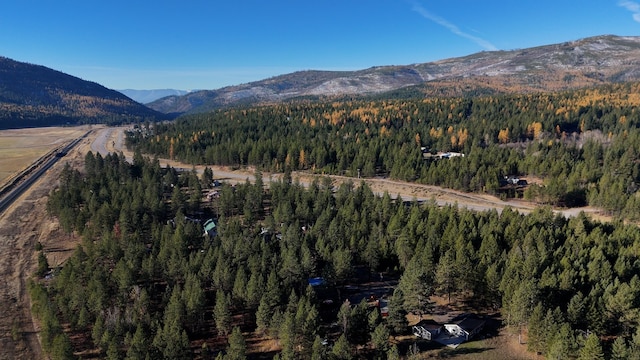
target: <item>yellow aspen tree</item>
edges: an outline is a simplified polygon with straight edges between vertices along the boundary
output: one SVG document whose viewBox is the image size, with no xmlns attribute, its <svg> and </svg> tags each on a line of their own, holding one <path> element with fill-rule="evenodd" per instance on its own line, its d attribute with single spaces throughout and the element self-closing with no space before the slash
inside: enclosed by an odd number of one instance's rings
<svg viewBox="0 0 640 360">
<path fill-rule="evenodd" d="M 535 122 L 534 125 L 534 138 L 537 139 L 541 137 L 543 132 L 543 126 L 541 122 Z"/>
<path fill-rule="evenodd" d="M 500 130 L 498 136 L 498 140 L 502 143 L 508 143 L 509 141 L 509 130 L 507 127 L 506 129 Z"/>
<path fill-rule="evenodd" d="M 299 155 L 299 168 L 304 168 L 306 164 L 305 152 L 304 149 L 301 149 Z"/>
<path fill-rule="evenodd" d="M 287 155 L 285 159 L 285 166 L 289 167 L 291 164 L 291 154 L 289 153 L 287 153 Z"/>
<path fill-rule="evenodd" d="M 627 120 L 626 115 L 622 115 L 619 119 L 619 123 L 623 125 L 625 125 Z"/>
<path fill-rule="evenodd" d="M 527 130 L 528 134 L 533 138 L 536 139 L 540 137 L 542 133 L 542 123 L 538 122 L 533 122 L 532 124 L 528 125 Z"/>
<path fill-rule="evenodd" d="M 468 131 L 465 127 L 465 129 L 459 129 L 457 133 L 457 139 L 458 137 L 457 145 L 460 146 L 464 146 L 468 138 Z"/>
</svg>

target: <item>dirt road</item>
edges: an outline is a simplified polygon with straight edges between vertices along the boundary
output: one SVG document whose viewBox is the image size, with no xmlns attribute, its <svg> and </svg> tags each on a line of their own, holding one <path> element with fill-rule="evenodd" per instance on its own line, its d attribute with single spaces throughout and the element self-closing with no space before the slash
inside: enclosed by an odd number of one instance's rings
<svg viewBox="0 0 640 360">
<path fill-rule="evenodd" d="M 424 185 L 381 178 L 356 179 L 340 176 L 330 175 L 335 185 L 350 180 L 356 183 L 364 182 L 378 195 L 382 195 L 387 191 L 392 198 L 400 196 L 405 200 L 412 200 L 425 201 L 434 200 L 439 206 L 454 205 L 476 211 L 483 211 L 494 209 L 501 211 L 508 206 L 523 214 L 528 214 L 536 208 L 536 204 L 520 200 L 504 201 L 494 196 L 482 194 L 467 193 L 435 186 Z M 124 147 L 124 134 L 125 128 L 105 128 L 92 145 L 92 150 L 104 154 L 111 150 L 121 152 L 130 160 L 133 154 Z M 213 170 L 215 179 L 220 179 L 234 183 L 247 181 L 245 179 L 253 180 L 255 171 L 251 169 L 232 170 L 227 167 L 209 166 Z M 567 217 L 576 217 L 581 211 L 595 216 L 599 210 L 591 207 L 582 207 L 569 209 L 554 209 L 554 212 L 559 213 Z M 292 178 L 304 185 L 308 185 L 319 176 L 305 172 L 293 172 Z M 162 166 L 168 164 L 173 167 L 188 169 L 195 168 L 198 173 L 203 172 L 204 166 L 195 166 L 165 159 L 159 159 Z M 280 179 L 283 174 L 263 172 L 264 183 L 267 184 L 272 180 Z"/>
</svg>

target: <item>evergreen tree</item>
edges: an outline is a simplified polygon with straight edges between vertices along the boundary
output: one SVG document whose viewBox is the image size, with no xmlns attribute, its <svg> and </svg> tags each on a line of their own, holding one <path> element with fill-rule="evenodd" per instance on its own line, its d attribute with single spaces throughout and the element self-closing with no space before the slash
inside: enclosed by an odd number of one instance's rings
<svg viewBox="0 0 640 360">
<path fill-rule="evenodd" d="M 370 332 L 373 332 L 376 327 L 382 322 L 382 319 L 380 311 L 378 307 L 374 307 L 369 313 L 368 320 L 368 328 Z"/>
<path fill-rule="evenodd" d="M 599 337 L 594 333 L 590 333 L 586 338 L 584 346 L 580 350 L 578 360 L 597 360 L 604 359 L 604 355 L 601 343 Z"/>
<path fill-rule="evenodd" d="M 272 309 L 269 301 L 265 294 L 261 300 L 256 313 L 256 317 L 257 331 L 264 334 L 269 329 L 272 316 Z"/>
<path fill-rule="evenodd" d="M 188 273 L 185 282 L 183 292 L 183 297 L 185 304 L 186 317 L 191 325 L 191 329 L 195 329 L 202 319 L 205 303 L 205 295 L 200 281 L 194 273 Z"/>
<path fill-rule="evenodd" d="M 178 286 L 172 290 L 170 299 L 164 313 L 164 319 L 162 327 L 158 328 L 152 344 L 160 351 L 165 358 L 178 359 L 186 359 L 190 357 L 190 344 L 186 332 L 182 326 L 184 319 L 184 306 L 181 297 L 182 291 Z"/>
<path fill-rule="evenodd" d="M 547 358 L 560 360 L 569 358 L 574 356 L 575 342 L 575 338 L 572 330 L 569 324 L 564 323 L 553 337 L 553 338 L 549 340 L 549 348 L 547 354 L 548 354 Z"/>
<path fill-rule="evenodd" d="M 574 328 L 584 329 L 586 313 L 586 307 L 585 305 L 586 301 L 582 293 L 580 291 L 570 299 L 567 309 L 567 315 L 568 319 Z"/>
<path fill-rule="evenodd" d="M 231 329 L 231 313 L 229 309 L 229 302 L 227 297 L 221 289 L 216 292 L 216 301 L 214 309 L 214 315 L 216 326 L 218 333 L 223 335 L 227 335 Z"/>
<path fill-rule="evenodd" d="M 320 336 L 316 336 L 313 343 L 311 355 L 311 360 L 324 360 L 327 358 L 326 349 Z"/>
<path fill-rule="evenodd" d="M 264 279 L 260 274 L 256 272 L 252 272 L 249 278 L 246 290 L 247 302 L 247 306 L 252 309 L 257 309 L 260 303 L 261 303 L 264 286 Z"/>
<path fill-rule="evenodd" d="M 294 360 L 296 357 L 295 349 L 296 341 L 296 330 L 295 317 L 293 313 L 288 312 L 283 316 L 285 316 L 279 331 L 280 342 L 282 346 L 282 350 L 280 354 L 281 359 L 286 360 Z"/>
<path fill-rule="evenodd" d="M 101 347 L 101 340 L 103 336 L 104 330 L 104 320 L 103 316 L 99 315 L 96 318 L 96 319 L 92 328 L 91 336 L 94 344 L 96 346 Z"/>
<path fill-rule="evenodd" d="M 433 306 L 430 297 L 433 293 L 433 277 L 429 270 L 431 266 L 421 261 L 419 256 L 414 256 L 408 264 L 400 279 L 398 286 L 399 291 L 403 294 L 403 301 L 402 305 L 405 311 L 413 313 L 421 316 L 430 312 Z"/>
<path fill-rule="evenodd" d="M 300 329 L 302 352 L 303 357 L 309 357 L 315 338 L 317 335 L 320 324 L 320 315 L 318 310 L 307 298 L 304 307 L 299 307 L 298 314 L 296 314 L 296 322 L 302 325 Z M 303 301 L 301 298 L 301 304 Z M 301 318 L 301 321 L 297 320 Z"/>
<path fill-rule="evenodd" d="M 213 184 L 214 174 L 211 168 L 207 166 L 203 171 L 201 179 L 204 187 L 206 188 L 210 188 Z"/>
<path fill-rule="evenodd" d="M 629 349 L 625 340 L 622 336 L 617 336 L 612 345 L 611 354 L 611 360 L 626 360 L 630 358 L 630 354 Z"/>
<path fill-rule="evenodd" d="M 538 353 L 545 353 L 547 348 L 546 339 L 550 335 L 545 333 L 546 328 L 543 307 L 540 302 L 533 310 L 529 317 L 528 325 L 528 329 L 527 350 Z"/>
<path fill-rule="evenodd" d="M 347 331 L 347 338 L 351 344 L 364 344 L 368 342 L 370 333 L 368 329 L 368 304 L 364 298 L 360 303 L 353 307 L 350 312 Z"/>
<path fill-rule="evenodd" d="M 352 273 L 353 269 L 353 257 L 349 249 L 338 249 L 333 252 L 332 264 L 333 266 L 333 272 L 335 276 L 335 280 L 338 284 L 342 284 L 349 278 Z"/>
<path fill-rule="evenodd" d="M 70 360 L 75 359 L 72 346 L 70 341 L 67 335 L 63 333 L 59 333 L 61 334 L 56 335 L 53 341 L 50 354 L 52 359 L 57 360 Z"/>
<path fill-rule="evenodd" d="M 246 274 L 244 269 L 241 265 L 236 272 L 236 276 L 234 282 L 232 293 L 235 300 L 241 302 L 247 302 L 248 298 L 247 281 Z"/>
<path fill-rule="evenodd" d="M 341 328 L 342 334 L 346 334 L 349 328 L 350 323 L 351 319 L 351 306 L 350 302 L 347 300 L 343 302 L 338 312 L 337 319 L 338 319 L 338 323 Z"/>
<path fill-rule="evenodd" d="M 106 353 L 106 358 L 109 360 L 119 360 L 121 359 L 120 352 L 116 339 L 112 337 L 109 342 Z"/>
<path fill-rule="evenodd" d="M 348 360 L 353 359 L 350 345 L 345 334 L 342 334 L 337 340 L 334 345 L 332 349 L 332 354 L 335 359 L 344 360 Z"/>
<path fill-rule="evenodd" d="M 148 354 L 148 345 L 147 336 L 141 323 L 136 326 L 136 330 L 132 338 L 126 353 L 126 360 L 144 360 Z"/>
<path fill-rule="evenodd" d="M 234 327 L 229 337 L 229 345 L 227 353 L 225 360 L 246 360 L 246 344 L 243 336 L 241 331 L 239 327 Z"/>
<path fill-rule="evenodd" d="M 387 328 L 382 324 L 378 324 L 374 330 L 371 336 L 372 342 L 375 349 L 377 353 L 382 354 L 386 353 L 390 349 L 390 345 L 389 340 L 390 334 Z"/>
<path fill-rule="evenodd" d="M 36 272 L 36 276 L 43 277 L 49 270 L 49 264 L 47 259 L 46 256 L 42 250 L 38 254 L 38 266 Z"/>
<path fill-rule="evenodd" d="M 387 359 L 390 360 L 399 360 L 401 359 L 398 348 L 396 344 L 393 344 L 389 350 L 387 352 Z"/>
<path fill-rule="evenodd" d="M 396 335 L 403 334 L 407 331 L 408 327 L 407 314 L 402 305 L 403 303 L 403 296 L 402 292 L 396 289 L 392 297 L 389 301 L 388 306 L 389 311 L 386 321 L 391 333 Z"/>
</svg>

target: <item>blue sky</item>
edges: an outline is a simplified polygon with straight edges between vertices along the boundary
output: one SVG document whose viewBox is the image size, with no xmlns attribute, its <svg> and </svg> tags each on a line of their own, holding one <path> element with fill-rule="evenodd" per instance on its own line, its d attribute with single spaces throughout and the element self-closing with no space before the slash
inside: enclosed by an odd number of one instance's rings
<svg viewBox="0 0 640 360">
<path fill-rule="evenodd" d="M 4 2 L 0 14 L 0 56 L 49 67 L 115 89 L 212 89 L 249 82 L 300 70 L 356 70 L 382 65 L 402 65 L 426 62 L 491 50 L 508 50 L 556 43 L 605 34 L 640 36 L 640 0 L 536 0 L 316 0 L 171 0 L 20 0 Z"/>
</svg>

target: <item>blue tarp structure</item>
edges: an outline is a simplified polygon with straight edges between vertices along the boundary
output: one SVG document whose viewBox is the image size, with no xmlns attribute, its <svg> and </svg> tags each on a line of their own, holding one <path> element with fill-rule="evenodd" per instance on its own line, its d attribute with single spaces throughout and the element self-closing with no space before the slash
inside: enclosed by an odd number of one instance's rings
<svg viewBox="0 0 640 360">
<path fill-rule="evenodd" d="M 324 279 L 321 277 L 316 277 L 314 278 L 309 278 L 307 283 L 313 287 L 324 285 Z"/>
</svg>

